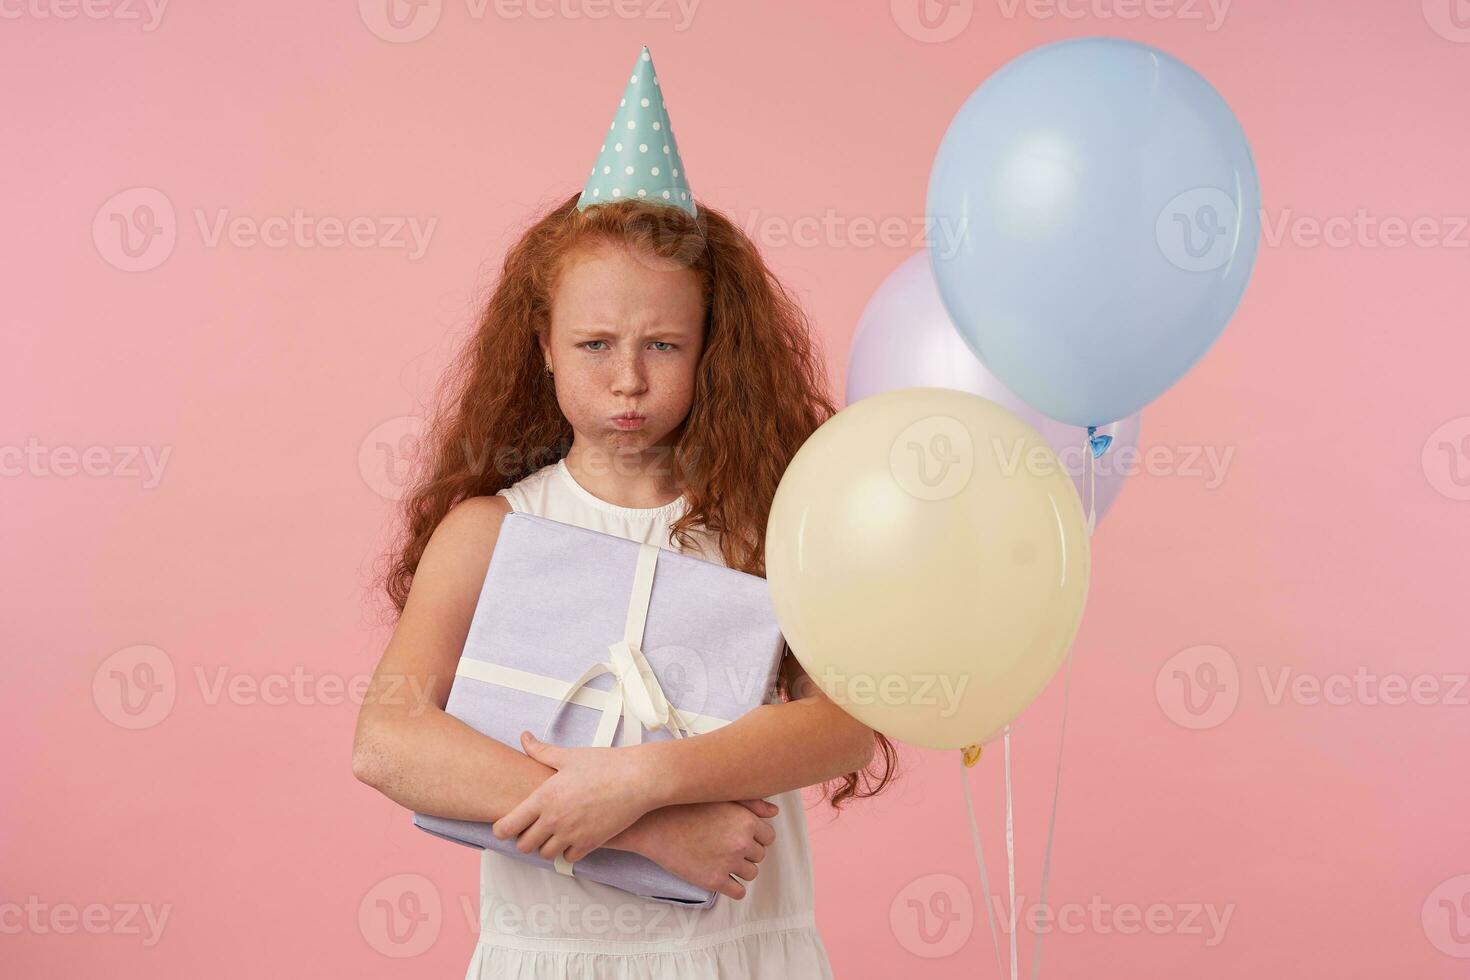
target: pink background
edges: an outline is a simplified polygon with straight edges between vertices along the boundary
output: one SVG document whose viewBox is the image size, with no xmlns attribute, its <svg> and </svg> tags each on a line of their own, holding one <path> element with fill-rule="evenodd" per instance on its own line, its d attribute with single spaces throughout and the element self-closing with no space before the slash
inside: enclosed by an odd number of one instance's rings
<svg viewBox="0 0 1470 980">
<path fill-rule="evenodd" d="M 651 45 L 695 192 L 753 231 L 773 266 L 808 303 L 840 392 L 850 333 L 872 289 L 917 246 L 929 161 L 953 111 L 986 75 L 1027 48 L 1072 35 L 1113 34 L 1156 44 L 1195 66 L 1228 97 L 1254 146 L 1267 210 L 1260 260 L 1238 316 L 1196 370 L 1144 412 L 1143 441 L 1159 462 L 1133 478 L 1095 537 L 1090 604 L 1078 639 L 1051 899 L 1073 912 L 1047 939 L 1043 977 L 1461 977 L 1470 963 L 1470 848 L 1465 603 L 1470 528 L 1470 430 L 1465 92 L 1470 90 L 1470 17 L 1446 0 L 1235 0 L 1219 23 L 1199 0 L 1155 0 L 1153 16 L 1123 0 L 935 5 L 935 28 L 920 28 L 912 3 L 700 3 L 687 23 L 673 3 L 630 2 L 621 18 L 574 0 L 546 19 L 449 0 L 420 9 L 418 41 L 387 28 L 383 3 L 171 4 L 152 26 L 144 6 L 6 5 L 3 32 L 5 357 L 0 358 L 0 600 L 9 683 L 0 688 L 0 974 L 43 977 L 461 976 L 473 944 L 476 856 L 433 839 L 349 773 L 353 698 L 387 639 L 367 584 L 391 523 L 397 454 L 513 236 L 534 211 L 579 188 L 640 43 Z M 899 785 L 835 821 L 811 811 L 819 922 L 839 977 L 995 977 L 954 754 L 905 749 Z M 1016 734 L 1018 888 L 1034 904 L 1056 751 L 1061 685 L 1053 685 Z M 370 244 L 330 248 L 205 240 L 220 209 L 252 221 L 293 213 L 370 220 Z M 998 746 L 971 772 L 995 882 L 1004 883 Z M 1312 224 L 1359 215 L 1427 223 L 1417 245 L 1359 228 L 1331 245 L 1312 237 Z M 374 244 L 398 216 L 436 222 L 423 255 Z M 114 219 L 154 220 L 177 236 L 130 258 Z M 1276 689 L 1282 673 L 1326 684 L 1331 699 Z M 890 220 L 908 230 L 897 241 L 870 242 L 858 223 Z M 1230 461 L 1219 481 L 1189 463 L 1199 449 Z M 791 244 L 788 228 L 831 217 L 813 241 Z M 1421 703 L 1399 704 L 1389 674 L 1419 685 Z"/>
</svg>

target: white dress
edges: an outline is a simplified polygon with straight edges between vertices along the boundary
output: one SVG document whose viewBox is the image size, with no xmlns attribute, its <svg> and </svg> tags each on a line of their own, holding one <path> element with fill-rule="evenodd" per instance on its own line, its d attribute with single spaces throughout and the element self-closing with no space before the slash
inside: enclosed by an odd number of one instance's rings
<svg viewBox="0 0 1470 980">
<path fill-rule="evenodd" d="M 801 790 L 795 789 L 770 798 L 781 810 L 771 821 L 777 836 L 740 901 L 721 894 L 710 909 L 697 909 L 641 899 L 619 889 L 541 868 L 488 850 L 481 853 L 480 935 L 465 980 L 545 980 L 688 980 L 750 978 L 765 980 L 830 980 L 833 974 L 815 922 L 811 859 Z M 604 501 L 577 483 L 562 460 L 542 468 L 498 493 L 508 498 L 513 509 L 679 551 L 668 530 L 688 504 L 684 497 L 658 508 L 627 508 Z M 702 558 L 723 564 L 714 534 L 696 527 Z"/>
</svg>

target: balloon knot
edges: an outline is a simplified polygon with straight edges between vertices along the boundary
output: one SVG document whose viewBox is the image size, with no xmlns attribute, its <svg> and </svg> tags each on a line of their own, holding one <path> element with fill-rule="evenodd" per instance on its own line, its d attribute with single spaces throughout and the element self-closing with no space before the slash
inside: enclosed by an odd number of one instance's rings
<svg viewBox="0 0 1470 980">
<path fill-rule="evenodd" d="M 1088 426 L 1088 439 L 1093 458 L 1095 459 L 1101 456 L 1109 447 L 1114 439 L 1111 435 L 1096 435 L 1097 426 Z"/>
</svg>

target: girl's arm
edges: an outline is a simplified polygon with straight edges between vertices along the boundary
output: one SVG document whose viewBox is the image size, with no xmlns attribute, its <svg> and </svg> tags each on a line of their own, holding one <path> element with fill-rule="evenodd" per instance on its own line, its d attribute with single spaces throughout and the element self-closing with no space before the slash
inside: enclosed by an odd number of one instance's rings
<svg viewBox="0 0 1470 980">
<path fill-rule="evenodd" d="M 543 743 L 528 732 L 521 733 L 527 755 L 556 769 L 556 773 L 493 825 L 493 832 L 501 839 L 515 838 L 522 851 L 537 849 L 546 857 L 565 852 L 573 862 L 627 827 L 641 815 L 664 806 L 736 798 L 756 798 L 816 784 L 866 767 L 877 747 L 872 732 L 822 695 L 793 658 L 787 658 L 791 702 L 761 705 L 716 731 L 685 738 L 612 748 L 559 746 Z"/>
<path fill-rule="evenodd" d="M 810 679 L 795 658 L 789 654 L 783 661 L 792 701 L 761 705 L 729 724 L 696 737 L 647 743 L 641 747 L 654 806 L 699 802 L 736 797 L 762 797 L 820 783 L 863 769 L 872 760 L 876 744 L 871 730 L 832 702 Z"/>
</svg>

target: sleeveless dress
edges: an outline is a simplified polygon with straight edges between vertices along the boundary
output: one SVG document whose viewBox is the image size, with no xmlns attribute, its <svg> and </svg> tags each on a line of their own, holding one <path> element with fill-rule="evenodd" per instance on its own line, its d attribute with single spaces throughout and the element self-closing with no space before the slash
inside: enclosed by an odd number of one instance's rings
<svg viewBox="0 0 1470 980">
<path fill-rule="evenodd" d="M 777 836 L 740 901 L 721 894 L 710 909 L 696 909 L 643 899 L 610 886 L 556 873 L 488 850 L 481 852 L 480 934 L 465 980 L 688 980 L 754 978 L 765 980 L 829 980 L 833 975 L 815 920 L 811 859 L 801 789 L 769 797 L 781 810 L 771 822 Z M 688 505 L 685 497 L 658 508 L 628 508 L 608 503 L 580 486 L 562 460 L 539 469 L 498 494 L 507 497 L 513 509 L 680 552 L 668 529 Z M 698 557 L 724 565 L 715 534 L 697 527 Z"/>
</svg>

